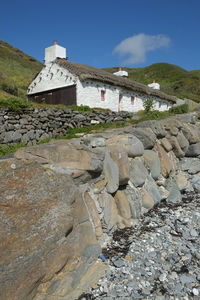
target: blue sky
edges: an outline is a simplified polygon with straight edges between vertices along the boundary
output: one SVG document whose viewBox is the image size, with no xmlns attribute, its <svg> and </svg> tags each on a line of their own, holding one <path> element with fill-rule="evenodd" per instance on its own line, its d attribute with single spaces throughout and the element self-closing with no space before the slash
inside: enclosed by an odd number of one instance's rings
<svg viewBox="0 0 200 300">
<path fill-rule="evenodd" d="M 67 48 L 67 55 L 70 61 L 91 65 L 99 68 L 116 66 L 143 67 L 158 62 L 165 62 L 178 65 L 188 70 L 200 69 L 200 0 L 106 0 L 78 0 L 74 1 L 62 0 L 9 0 L 1 2 L 0 34 L 0 39 L 5 41 L 41 61 L 44 59 L 44 48 L 52 45 L 53 41 L 57 40 L 58 44 Z"/>
</svg>

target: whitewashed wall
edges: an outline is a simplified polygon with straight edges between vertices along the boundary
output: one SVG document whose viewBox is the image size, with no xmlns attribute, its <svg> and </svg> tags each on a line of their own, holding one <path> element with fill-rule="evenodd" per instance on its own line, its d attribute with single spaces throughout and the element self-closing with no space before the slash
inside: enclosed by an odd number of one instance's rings
<svg viewBox="0 0 200 300">
<path fill-rule="evenodd" d="M 42 70 L 38 75 L 32 82 L 28 88 L 28 93 L 29 95 L 53 89 L 60 88 L 76 84 L 77 86 L 77 105 L 86 105 L 90 107 L 100 107 L 105 109 L 109 109 L 116 112 L 120 110 L 121 111 L 137 112 L 139 110 L 144 110 L 143 103 L 146 98 L 152 98 L 155 102 L 154 108 L 161 111 L 168 110 L 172 105 L 172 103 L 158 98 L 157 97 L 147 96 L 143 94 L 137 93 L 133 91 L 96 81 L 88 80 L 83 81 L 85 82 L 80 82 L 79 78 L 71 73 L 66 69 L 61 67 L 54 63 L 48 63 Z M 101 91 L 105 89 L 105 101 L 101 101 Z M 119 105 L 119 96 L 120 92 L 122 95 L 122 99 Z M 134 104 L 131 103 L 131 96 L 135 97 L 134 100 Z"/>
<path fill-rule="evenodd" d="M 66 69 L 61 67 L 58 65 L 51 63 L 50 63 L 46 65 L 28 87 L 28 94 L 32 94 L 50 90 L 52 89 L 64 87 L 76 84 L 77 78 Z"/>
<path fill-rule="evenodd" d="M 77 82 L 77 105 L 87 105 L 90 107 L 99 107 L 107 109 L 108 108 L 114 111 L 122 111 L 136 112 L 139 110 L 143 110 L 144 108 L 143 104 L 144 100 L 148 97 L 153 99 L 155 104 L 154 109 L 162 111 L 167 110 L 172 106 L 172 103 L 165 100 L 160 99 L 156 97 L 148 96 L 141 94 L 115 86 L 104 84 L 101 82 L 89 80 L 84 81 L 86 82 Z M 105 101 L 101 101 L 101 90 L 105 90 Z M 120 92 L 123 95 L 119 106 L 119 96 Z M 135 97 L 134 98 L 134 104 L 131 103 L 131 96 Z"/>
</svg>

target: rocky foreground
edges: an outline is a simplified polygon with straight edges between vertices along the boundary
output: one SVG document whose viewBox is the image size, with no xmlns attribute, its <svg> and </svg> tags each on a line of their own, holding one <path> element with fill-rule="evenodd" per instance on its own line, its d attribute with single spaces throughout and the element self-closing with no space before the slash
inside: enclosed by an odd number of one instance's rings
<svg viewBox="0 0 200 300">
<path fill-rule="evenodd" d="M 103 252 L 106 262 L 107 268 L 106 275 L 86 294 L 81 295 L 79 299 L 83 300 L 90 299 L 154 299 L 158 300 L 171 299 L 200 299 L 200 229 L 200 194 L 191 193 L 183 195 L 182 202 L 175 204 L 163 203 L 149 212 L 132 227 L 114 232 L 112 241 Z"/>
<path fill-rule="evenodd" d="M 0 162 L 0 300 L 53 300 L 98 299 L 160 299 L 187 299 L 193 297 L 199 298 L 198 240 L 199 236 L 199 199 L 195 192 L 200 192 L 200 113 L 193 113 L 157 121 L 148 121 L 122 128 L 78 135 L 76 139 L 66 140 L 53 140 L 47 144 L 37 145 L 19 149 L 12 157 L 3 157 Z M 104 279 L 96 285 L 100 278 Z M 182 195 L 188 199 L 182 200 Z"/>
</svg>

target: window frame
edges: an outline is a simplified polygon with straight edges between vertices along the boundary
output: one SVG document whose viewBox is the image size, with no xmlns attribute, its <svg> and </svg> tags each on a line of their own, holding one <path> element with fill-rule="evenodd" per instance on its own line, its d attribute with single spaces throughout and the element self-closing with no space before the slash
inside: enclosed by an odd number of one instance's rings
<svg viewBox="0 0 200 300">
<path fill-rule="evenodd" d="M 131 105 L 135 105 L 135 96 L 131 96 Z"/>
<path fill-rule="evenodd" d="M 106 91 L 102 89 L 101 92 L 101 100 L 103 103 L 106 99 Z"/>
</svg>

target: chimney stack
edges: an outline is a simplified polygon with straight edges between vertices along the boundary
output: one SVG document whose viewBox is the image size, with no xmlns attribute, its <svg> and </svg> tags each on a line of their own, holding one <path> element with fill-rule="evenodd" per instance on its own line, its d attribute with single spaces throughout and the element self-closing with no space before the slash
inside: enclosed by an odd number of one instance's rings
<svg viewBox="0 0 200 300">
<path fill-rule="evenodd" d="M 45 64 L 49 63 L 53 61 L 57 58 L 65 58 L 66 60 L 66 48 L 59 46 L 56 40 L 53 42 L 53 46 L 51 46 L 47 48 L 45 48 Z"/>
</svg>

